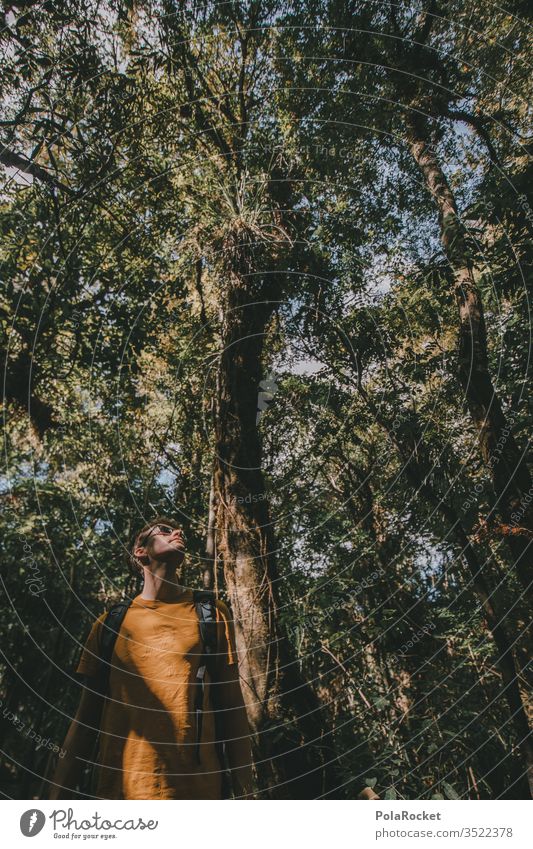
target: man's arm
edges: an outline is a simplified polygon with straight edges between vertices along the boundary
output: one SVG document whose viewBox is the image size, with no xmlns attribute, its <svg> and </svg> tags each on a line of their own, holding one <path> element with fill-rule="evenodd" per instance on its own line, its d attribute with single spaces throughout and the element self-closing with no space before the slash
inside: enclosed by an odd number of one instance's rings
<svg viewBox="0 0 533 849">
<path fill-rule="evenodd" d="M 224 673 L 219 679 L 219 706 L 227 756 L 232 778 L 233 789 L 235 797 L 242 796 L 252 798 L 254 792 L 252 768 L 252 752 L 249 726 L 239 681 L 237 664 L 227 667 Z"/>
<path fill-rule="evenodd" d="M 72 798 L 76 793 L 76 788 L 81 778 L 82 771 L 86 762 L 91 756 L 98 732 L 98 728 L 104 701 L 104 697 L 89 688 L 83 688 L 77 712 L 69 728 L 62 748 L 65 752 L 64 758 L 59 759 L 54 775 L 50 782 L 48 798 L 52 800 Z"/>
</svg>

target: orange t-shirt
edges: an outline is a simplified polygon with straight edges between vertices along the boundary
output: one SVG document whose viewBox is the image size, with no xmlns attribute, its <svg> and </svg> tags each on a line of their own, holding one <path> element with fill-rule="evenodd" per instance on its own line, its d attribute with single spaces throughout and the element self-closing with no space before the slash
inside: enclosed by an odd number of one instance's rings
<svg viewBox="0 0 533 849">
<path fill-rule="evenodd" d="M 210 708 L 210 677 L 205 673 L 204 709 L 199 764 L 196 754 L 195 704 L 196 676 L 203 650 L 198 618 L 193 601 L 193 591 L 187 588 L 176 602 L 147 601 L 137 596 L 126 613 L 113 652 L 108 695 L 102 713 L 96 794 L 99 798 L 139 800 L 156 799 L 221 799 L 221 773 L 214 743 L 214 715 Z M 217 599 L 217 675 L 228 678 L 227 666 L 234 666 L 235 672 L 229 671 L 230 678 L 238 675 L 234 633 L 229 611 L 225 603 Z M 100 668 L 99 644 L 104 613 L 94 623 L 86 643 L 76 673 L 87 676 L 95 676 Z"/>
</svg>

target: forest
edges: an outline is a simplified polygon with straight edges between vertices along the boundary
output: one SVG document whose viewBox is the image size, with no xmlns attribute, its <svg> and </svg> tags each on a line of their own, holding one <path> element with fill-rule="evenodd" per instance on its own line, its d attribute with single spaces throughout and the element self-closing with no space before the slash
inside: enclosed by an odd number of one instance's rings
<svg viewBox="0 0 533 849">
<path fill-rule="evenodd" d="M 0 792 L 5 799 L 41 799 L 80 695 L 72 674 L 93 621 L 133 589 L 125 558 L 131 535 L 157 514 L 178 520 L 188 539 L 183 581 L 188 587 L 212 587 L 231 608 L 254 752 L 254 773 L 259 799 L 354 799 L 361 780 L 385 799 L 527 799 L 533 797 L 532 677 L 533 487 L 529 449 L 532 246 L 531 22 L 525 0 L 496 4 L 470 0 L 249 0 L 222 2 L 187 0 L 5 0 L 1 13 L 0 228 L 3 462 L 0 485 L 2 559 Z"/>
</svg>

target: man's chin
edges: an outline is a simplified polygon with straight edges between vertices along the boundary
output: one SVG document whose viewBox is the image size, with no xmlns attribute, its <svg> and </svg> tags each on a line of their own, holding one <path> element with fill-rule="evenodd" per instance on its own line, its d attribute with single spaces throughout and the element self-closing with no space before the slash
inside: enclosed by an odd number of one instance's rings
<svg viewBox="0 0 533 849">
<path fill-rule="evenodd" d="M 157 559 L 164 562 L 174 565 L 179 565 L 182 563 L 185 556 L 185 547 L 171 544 L 164 553 L 159 555 Z"/>
</svg>

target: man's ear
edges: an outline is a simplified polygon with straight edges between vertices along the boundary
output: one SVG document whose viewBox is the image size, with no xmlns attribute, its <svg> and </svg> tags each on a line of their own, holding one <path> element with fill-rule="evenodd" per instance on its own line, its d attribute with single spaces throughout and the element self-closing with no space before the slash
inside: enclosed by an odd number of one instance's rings
<svg viewBox="0 0 533 849">
<path fill-rule="evenodd" d="M 134 555 L 137 560 L 143 564 L 148 565 L 150 561 L 148 556 L 144 547 L 139 546 L 134 550 Z"/>
</svg>

